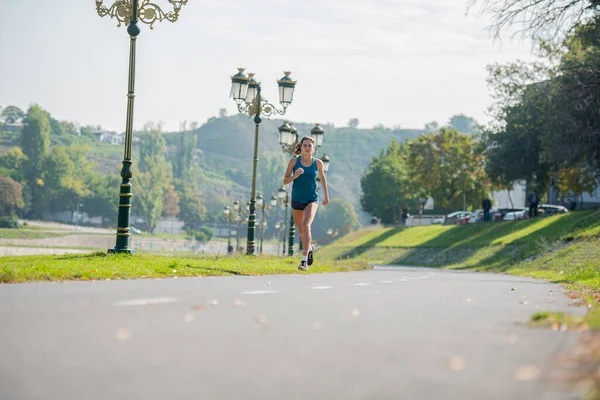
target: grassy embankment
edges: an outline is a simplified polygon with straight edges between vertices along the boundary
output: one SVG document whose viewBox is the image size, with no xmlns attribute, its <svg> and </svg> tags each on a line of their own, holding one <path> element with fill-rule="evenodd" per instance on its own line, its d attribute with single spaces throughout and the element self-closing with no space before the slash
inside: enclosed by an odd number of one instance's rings
<svg viewBox="0 0 600 400">
<path fill-rule="evenodd" d="M 528 220 L 447 226 L 425 226 L 421 227 L 368 229 L 351 233 L 319 251 L 319 260 L 363 260 L 373 263 L 410 265 L 480 271 L 501 272 L 538 278 L 567 285 L 575 296 L 594 306 L 586 318 L 590 326 L 600 329 L 600 308 L 597 303 L 600 292 L 600 210 L 590 210 Z M 555 320 L 563 317 L 556 315 L 540 315 L 533 317 L 539 320 Z"/>
</svg>

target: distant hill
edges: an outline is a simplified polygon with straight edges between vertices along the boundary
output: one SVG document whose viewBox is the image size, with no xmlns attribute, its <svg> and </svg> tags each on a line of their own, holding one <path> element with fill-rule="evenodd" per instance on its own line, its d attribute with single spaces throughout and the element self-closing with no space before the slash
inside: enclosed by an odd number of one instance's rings
<svg viewBox="0 0 600 400">
<path fill-rule="evenodd" d="M 394 139 L 400 142 L 417 137 L 423 131 L 410 129 L 398 129 L 394 130 L 385 128 L 363 129 L 345 127 L 339 128 L 329 125 L 321 125 L 325 131 L 323 145 L 316 156 L 320 157 L 325 153 L 332 157 L 328 177 L 330 195 L 347 199 L 359 210 L 360 188 L 360 178 L 373 158 Z M 220 118 L 212 118 L 193 132 L 188 133 L 197 136 L 197 143 L 201 152 L 200 163 L 203 171 L 211 171 L 230 181 L 227 185 L 234 183 L 238 185 L 249 194 L 251 187 L 251 178 L 255 125 L 252 119 L 242 114 Z M 278 127 L 283 123 L 283 119 L 264 120 L 260 125 L 259 144 L 259 160 L 264 153 L 278 154 L 282 153 L 278 140 Z M 300 136 L 309 135 L 314 124 L 306 123 L 294 123 Z M 282 164 L 281 179 L 283 178 L 285 164 Z M 166 139 L 169 144 L 174 144 L 173 140 Z M 167 138 L 174 134 L 166 134 Z"/>
</svg>

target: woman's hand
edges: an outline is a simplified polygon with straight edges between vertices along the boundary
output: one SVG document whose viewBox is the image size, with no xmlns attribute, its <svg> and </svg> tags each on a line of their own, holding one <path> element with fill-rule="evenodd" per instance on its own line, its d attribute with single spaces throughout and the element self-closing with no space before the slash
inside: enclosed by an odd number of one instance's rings
<svg viewBox="0 0 600 400">
<path fill-rule="evenodd" d="M 294 174 L 293 179 L 295 179 L 299 177 L 299 176 L 303 174 L 304 170 L 301 167 L 297 169 Z"/>
<path fill-rule="evenodd" d="M 327 205 L 329 201 L 329 197 L 328 194 L 325 194 L 322 204 L 325 205 Z"/>
</svg>

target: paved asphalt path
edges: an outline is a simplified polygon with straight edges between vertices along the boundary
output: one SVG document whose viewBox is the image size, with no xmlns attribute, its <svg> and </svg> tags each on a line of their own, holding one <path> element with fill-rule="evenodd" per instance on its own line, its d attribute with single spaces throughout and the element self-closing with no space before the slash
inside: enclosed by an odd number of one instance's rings
<svg viewBox="0 0 600 400">
<path fill-rule="evenodd" d="M 335 274 L 83 282 L 0 285 L 0 399 L 88 400 L 153 399 L 505 399 L 547 400 L 580 398 L 554 382 L 564 375 L 560 359 L 571 351 L 579 338 L 577 333 L 527 328 L 523 323 L 537 310 L 583 311 L 574 307 L 558 286 L 534 280 L 501 275 L 402 267 L 378 267 L 371 271 Z"/>
</svg>

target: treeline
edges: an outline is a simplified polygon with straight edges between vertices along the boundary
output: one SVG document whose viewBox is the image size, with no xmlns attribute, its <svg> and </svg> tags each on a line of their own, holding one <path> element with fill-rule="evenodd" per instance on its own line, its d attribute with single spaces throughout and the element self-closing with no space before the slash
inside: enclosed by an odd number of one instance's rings
<svg viewBox="0 0 600 400">
<path fill-rule="evenodd" d="M 600 183 L 600 16 L 598 8 L 590 8 L 591 17 L 576 23 L 565 37 L 557 43 L 550 43 L 538 38 L 537 44 L 544 61 L 529 63 L 520 62 L 489 66 L 488 83 L 496 100 L 490 110 L 495 121 L 470 140 L 464 135 L 444 129 L 400 145 L 394 142 L 373 160 L 361 181 L 363 192 L 361 202 L 363 209 L 387 222 L 398 222 L 403 204 L 417 210 L 419 196 L 432 196 L 441 212 L 461 208 L 465 199 L 467 206 L 479 208 L 483 196 L 493 190 L 511 189 L 516 182 L 526 182 L 528 192 L 535 191 L 542 197 L 551 190 L 559 203 L 575 203 L 581 200 L 583 193 L 593 193 Z"/>
<path fill-rule="evenodd" d="M 393 140 L 385 151 L 383 150 L 374 158 L 361 179 L 362 194 L 361 205 L 364 211 L 378 218 L 384 223 L 399 223 L 402 213 L 404 205 L 414 212 L 419 209 L 419 199 L 434 198 L 436 211 L 444 213 L 466 207 L 479 208 L 484 197 L 488 196 L 491 189 L 491 183 L 484 170 L 484 150 L 476 136 L 467 135 L 451 128 L 442 128 L 436 132 L 425 134 L 401 144 Z"/>
<path fill-rule="evenodd" d="M 78 131 L 72 123 L 58 121 L 38 105 L 32 105 L 25 113 L 12 105 L 2 111 L 3 138 L 17 142 L 18 146 L 11 147 L 0 159 L 0 211 L 3 216 L 19 215 L 29 218 L 39 218 L 61 212 L 79 210 L 93 217 L 103 217 L 111 226 L 116 223 L 118 191 L 120 180 L 116 164 L 112 174 L 99 173 L 95 162 L 88 159 L 95 141 L 88 140 L 88 144 L 81 144 L 82 140 L 76 140 L 77 136 L 93 138 L 93 129 L 87 126 Z M 168 161 L 165 140 L 158 127 L 153 124 L 147 124 L 142 132 L 135 132 L 141 138 L 137 149 L 139 162 L 134 168 L 133 183 L 136 189 L 133 203 L 135 214 L 142 217 L 149 231 L 153 232 L 160 217 L 176 217 L 185 222 L 185 229 L 196 230 L 207 214 L 199 192 L 199 172 L 193 161 L 195 147 L 186 142 L 182 134 L 172 158 L 175 162 Z M 21 119 L 23 123 L 22 129 L 13 132 L 6 129 Z"/>
<path fill-rule="evenodd" d="M 552 185 L 559 191 L 562 198 L 570 196 L 578 197 L 585 192 L 591 192 L 597 187 L 600 170 L 600 70 L 600 15 L 588 21 L 580 24 L 561 43 L 552 45 L 543 44 L 542 49 L 547 59 L 545 63 L 518 63 L 491 66 L 489 82 L 498 100 L 493 109 L 497 124 L 489 128 L 484 136 L 486 142 L 488 162 L 487 172 L 494 182 L 506 186 L 518 180 L 526 180 L 530 186 L 540 192 L 544 192 Z"/>
</svg>

